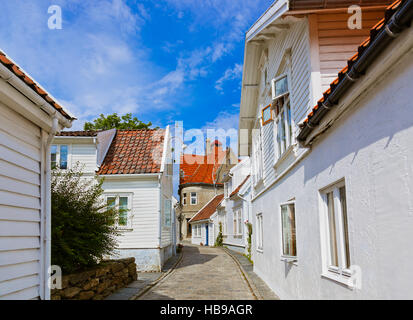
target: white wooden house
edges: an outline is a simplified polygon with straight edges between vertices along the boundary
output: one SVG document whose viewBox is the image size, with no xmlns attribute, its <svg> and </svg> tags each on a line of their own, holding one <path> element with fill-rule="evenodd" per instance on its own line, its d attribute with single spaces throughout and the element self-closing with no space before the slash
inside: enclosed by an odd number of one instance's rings
<svg viewBox="0 0 413 320">
<path fill-rule="evenodd" d="M 105 201 L 110 205 L 115 205 L 128 210 L 126 214 L 118 219 L 118 227 L 121 233 L 114 257 L 135 257 L 138 271 L 159 271 L 166 260 L 175 254 L 176 240 L 175 233 L 175 214 L 173 214 L 172 179 L 173 174 L 169 127 L 165 130 L 115 130 L 100 132 L 81 131 L 63 132 L 53 140 L 53 149 L 58 152 L 56 156 L 52 154 L 52 159 L 58 159 L 56 164 L 61 165 L 61 149 L 65 150 L 65 164 L 61 169 L 73 167 L 78 163 L 82 166 L 86 177 L 96 175 L 104 178 L 103 186 Z"/>
<path fill-rule="evenodd" d="M 252 156 L 253 259 L 255 272 L 282 298 L 298 299 L 322 299 L 413 298 L 411 289 L 413 282 L 408 266 L 412 264 L 413 191 L 413 111 L 411 99 L 411 84 L 413 80 L 413 28 L 408 26 L 413 17 L 413 0 L 397 1 L 386 9 L 387 1 L 378 1 L 362 8 L 362 29 L 349 29 L 347 22 L 351 15 L 347 10 L 352 1 L 340 1 L 342 7 L 337 8 L 337 2 L 325 1 L 316 8 L 313 2 L 277 0 L 246 33 L 246 43 L 240 115 L 240 154 Z"/>
<path fill-rule="evenodd" d="M 214 246 L 216 238 L 217 229 L 214 223 L 214 216 L 216 216 L 217 209 L 224 197 L 223 193 L 214 197 L 201 208 L 189 221 L 192 227 L 191 242 L 194 244 L 206 246 Z"/>
<path fill-rule="evenodd" d="M 213 220 L 218 227 L 216 229 L 219 233 L 219 223 L 222 222 L 223 234 L 223 244 L 233 250 L 243 253 L 247 253 L 247 228 L 245 223 L 250 220 L 250 209 L 251 204 L 250 199 L 251 195 L 250 180 L 250 175 L 251 169 L 250 158 L 247 157 L 231 169 L 224 179 L 224 198 L 217 209 L 217 214 Z"/>
<path fill-rule="evenodd" d="M 48 285 L 48 271 L 50 264 L 51 213 L 50 208 L 50 144 L 55 134 L 64 128 L 70 127 L 72 122 L 75 118 L 58 104 L 55 99 L 31 78 L 8 57 L 0 50 L 0 299 L 50 299 L 50 291 Z"/>
</svg>

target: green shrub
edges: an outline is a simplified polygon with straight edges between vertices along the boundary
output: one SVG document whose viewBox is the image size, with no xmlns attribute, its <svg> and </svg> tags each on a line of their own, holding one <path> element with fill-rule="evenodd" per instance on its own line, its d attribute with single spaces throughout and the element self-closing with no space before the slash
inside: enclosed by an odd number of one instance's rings
<svg viewBox="0 0 413 320">
<path fill-rule="evenodd" d="M 81 169 L 77 166 L 71 170 L 62 171 L 52 170 L 51 190 L 52 229 L 51 234 L 52 238 L 51 249 L 53 265 L 59 265 L 65 274 L 82 270 L 97 264 L 103 256 L 111 254 L 116 246 L 116 237 L 118 233 L 116 227 L 116 221 L 119 211 L 116 207 L 106 205 L 102 197 L 103 191 L 102 187 L 103 179 L 83 179 Z"/>
<path fill-rule="evenodd" d="M 251 257 L 251 248 L 252 236 L 253 228 L 251 223 L 247 220 L 246 223 L 247 228 L 248 232 L 247 243 L 248 241 L 248 246 L 247 251 L 248 249 L 248 254 L 246 255 L 248 259 L 252 262 Z"/>
<path fill-rule="evenodd" d="M 219 247 L 223 246 L 223 239 L 222 224 L 223 223 L 219 222 L 219 232 L 216 239 L 215 244 L 216 247 Z"/>
</svg>

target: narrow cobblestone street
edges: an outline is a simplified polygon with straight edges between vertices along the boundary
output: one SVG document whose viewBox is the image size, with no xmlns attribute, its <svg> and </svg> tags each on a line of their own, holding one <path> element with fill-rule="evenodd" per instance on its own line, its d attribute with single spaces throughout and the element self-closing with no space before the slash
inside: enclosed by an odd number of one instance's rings
<svg viewBox="0 0 413 320">
<path fill-rule="evenodd" d="M 145 300 L 173 300 L 177 299 L 188 300 L 200 300 L 204 299 L 219 300 L 251 300 L 255 298 L 252 292 L 237 265 L 227 253 L 223 250 L 218 248 L 204 247 L 190 245 L 186 245 L 183 249 L 183 258 L 175 270 L 162 280 L 143 296 L 139 298 Z"/>
</svg>

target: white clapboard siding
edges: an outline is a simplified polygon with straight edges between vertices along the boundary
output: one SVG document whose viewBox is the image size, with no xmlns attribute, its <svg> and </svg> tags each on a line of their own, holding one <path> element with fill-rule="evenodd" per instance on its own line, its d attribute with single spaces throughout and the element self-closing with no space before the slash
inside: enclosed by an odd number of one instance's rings
<svg viewBox="0 0 413 320">
<path fill-rule="evenodd" d="M 286 72 L 284 60 L 287 49 L 291 49 L 290 94 L 292 113 L 292 118 L 295 124 L 301 122 L 309 111 L 311 107 L 310 98 L 310 81 L 311 77 L 310 68 L 309 37 L 307 19 L 292 25 L 290 29 L 285 31 L 277 36 L 274 40 L 270 41 L 268 47 L 268 74 L 270 79 Z M 269 185 L 275 180 L 275 171 L 273 167 L 275 158 L 274 141 L 274 122 L 264 125 L 262 132 L 264 172 L 264 186 Z M 271 95 L 259 95 L 258 105 L 267 106 L 271 101 Z M 261 110 L 258 108 L 257 118 L 261 115 Z"/>
<path fill-rule="evenodd" d="M 363 11 L 362 16 L 362 29 L 356 29 L 352 30 L 348 28 L 348 24 L 349 14 L 337 14 L 327 13 L 318 15 L 318 26 L 320 62 L 321 82 L 323 91 L 327 90 L 331 82 L 336 78 L 339 71 L 347 65 L 347 62 L 357 51 L 358 46 L 369 36 L 369 31 L 378 21 L 384 17 L 384 10 L 375 10 L 373 11 Z"/>
<path fill-rule="evenodd" d="M 118 246 L 122 249 L 157 248 L 159 245 L 159 190 L 156 177 L 153 181 L 143 181 L 128 179 L 122 179 L 115 181 L 106 179 L 103 185 L 104 193 L 133 193 L 132 208 L 133 214 L 132 227 L 133 231 L 122 231 L 118 239 Z"/>
<path fill-rule="evenodd" d="M 72 168 L 78 161 L 82 165 L 84 165 L 83 172 L 94 173 L 96 169 L 97 165 L 97 152 L 95 144 L 71 144 L 71 162 Z"/>
<path fill-rule="evenodd" d="M 31 299 L 39 297 L 40 251 L 40 173 L 41 149 L 40 128 L 4 105 L 0 103 L 0 299 Z"/>
</svg>

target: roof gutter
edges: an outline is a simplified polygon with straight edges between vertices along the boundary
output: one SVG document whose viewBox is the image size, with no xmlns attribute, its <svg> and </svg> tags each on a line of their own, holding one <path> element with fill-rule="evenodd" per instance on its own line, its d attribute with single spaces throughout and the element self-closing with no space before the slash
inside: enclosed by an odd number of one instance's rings
<svg viewBox="0 0 413 320">
<path fill-rule="evenodd" d="M 319 101 L 317 112 L 310 118 L 308 122 L 302 124 L 301 130 L 297 138 L 300 143 L 304 146 L 306 146 L 305 141 L 315 127 L 318 126 L 321 120 L 334 106 L 338 104 L 340 99 L 347 91 L 351 87 L 355 84 L 366 71 L 373 61 L 378 57 L 385 47 L 389 45 L 404 29 L 408 28 L 409 23 L 413 18 L 413 0 L 408 0 L 401 3 L 401 6 L 394 14 L 390 20 L 379 32 L 376 36 L 373 41 L 359 57 L 355 63 L 351 65 L 351 59 L 349 62 L 349 69 L 344 78 L 333 88 L 329 94 L 324 94 L 325 98 L 323 102 Z"/>
<path fill-rule="evenodd" d="M 50 116 L 56 116 L 59 122 L 63 127 L 68 128 L 72 127 L 72 120 L 68 120 L 53 107 L 40 96 L 34 92 L 31 88 L 6 67 L 0 63 L 0 77 L 2 78 L 21 93 L 38 106 Z"/>
</svg>

